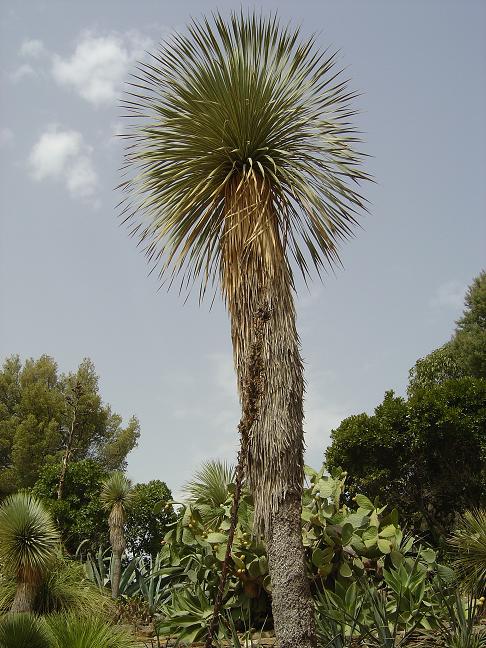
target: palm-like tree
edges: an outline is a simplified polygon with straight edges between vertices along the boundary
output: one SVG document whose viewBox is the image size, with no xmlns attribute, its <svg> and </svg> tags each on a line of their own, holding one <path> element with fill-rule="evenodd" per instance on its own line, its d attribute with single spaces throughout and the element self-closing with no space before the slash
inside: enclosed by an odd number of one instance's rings
<svg viewBox="0 0 486 648">
<path fill-rule="evenodd" d="M 110 532 L 110 542 L 112 547 L 113 559 L 113 564 L 111 584 L 113 598 L 118 598 L 121 573 L 121 565 L 122 557 L 126 547 L 126 543 L 124 529 L 126 521 L 127 510 L 133 493 L 131 481 L 125 477 L 123 473 L 117 471 L 113 473 L 103 482 L 100 497 L 103 506 L 109 514 L 108 521 Z"/>
<path fill-rule="evenodd" d="M 364 202 L 356 185 L 369 177 L 359 168 L 363 157 L 355 148 L 357 137 L 350 123 L 352 94 L 335 69 L 335 56 L 317 50 L 314 37 L 303 41 L 298 30 L 280 26 L 276 16 L 264 17 L 240 12 L 226 22 L 218 13 L 210 20 L 190 23 L 187 35 L 174 35 L 149 62 L 141 64 L 124 106 L 135 119 L 127 135 L 123 213 L 161 277 L 188 287 L 200 279 L 200 297 L 218 281 L 231 318 L 231 332 L 240 397 L 244 403 L 249 358 L 258 332 L 263 328 L 262 373 L 263 383 L 256 420 L 251 429 L 246 472 L 254 500 L 256 529 L 265 534 L 272 578 L 274 622 L 282 648 L 315 645 L 312 601 L 305 572 L 300 520 L 303 473 L 303 369 L 295 320 L 294 271 L 308 278 L 313 270 L 338 260 L 337 242 L 347 237 Z"/>
<path fill-rule="evenodd" d="M 54 559 L 59 542 L 59 534 L 51 517 L 39 500 L 27 493 L 21 492 L 9 497 L 4 501 L 0 509 L 0 563 L 7 572 L 13 575 L 17 584 L 11 608 L 11 612 L 29 612 L 33 610 L 36 596 L 42 581 L 42 577 Z"/>
</svg>

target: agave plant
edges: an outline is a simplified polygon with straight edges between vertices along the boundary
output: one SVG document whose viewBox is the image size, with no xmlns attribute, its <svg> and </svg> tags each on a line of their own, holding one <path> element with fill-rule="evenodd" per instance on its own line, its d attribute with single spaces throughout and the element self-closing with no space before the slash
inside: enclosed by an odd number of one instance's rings
<svg viewBox="0 0 486 648">
<path fill-rule="evenodd" d="M 52 638 L 44 620 L 30 613 L 7 614 L 0 619 L 0 648 L 52 648 Z"/>
<path fill-rule="evenodd" d="M 453 553 L 453 563 L 466 589 L 472 592 L 481 591 L 486 587 L 486 509 L 467 511 L 463 514 L 462 525 L 454 532 L 448 541 Z"/>
<path fill-rule="evenodd" d="M 59 535 L 55 525 L 50 515 L 39 500 L 27 493 L 21 492 L 9 497 L 4 501 L 0 509 L 0 560 L 6 570 L 15 580 L 15 592 L 11 608 L 12 612 L 29 612 L 33 610 L 35 600 L 43 575 L 55 557 L 59 542 Z"/>
<path fill-rule="evenodd" d="M 439 646 L 445 646 L 449 648 L 486 648 L 486 628 L 477 622 L 481 611 L 481 606 L 472 594 L 468 594 L 464 599 L 458 592 L 451 593 L 449 588 L 445 588 L 440 585 L 436 590 L 444 612 L 442 615 L 436 615 L 438 642 Z M 428 639 L 424 637 L 424 641 L 419 645 L 425 648 L 429 646 Z"/>
<path fill-rule="evenodd" d="M 125 477 L 122 472 L 113 472 L 103 483 L 100 496 L 103 506 L 109 513 L 108 521 L 110 530 L 110 541 L 113 553 L 113 571 L 111 580 L 112 590 L 112 597 L 117 598 L 119 594 L 119 590 L 121 574 L 121 566 L 122 556 L 125 550 L 126 546 L 124 531 L 126 520 L 127 507 L 129 506 L 132 495 L 132 485 L 130 480 Z"/>
<path fill-rule="evenodd" d="M 297 28 L 282 27 L 276 17 L 239 12 L 226 21 L 220 15 L 188 25 L 188 35 L 175 34 L 150 61 L 141 64 L 124 106 L 138 120 L 127 135 L 126 166 L 128 177 L 121 186 L 127 195 L 122 210 L 146 251 L 149 261 L 159 267 L 161 277 L 189 286 L 199 281 L 201 298 L 217 282 L 230 315 L 235 367 L 244 416 L 251 370 L 250 359 L 259 339 L 259 385 L 246 460 L 247 478 L 254 499 L 256 528 L 266 536 L 272 577 L 274 622 L 281 646 L 314 646 L 313 604 L 306 575 L 300 525 L 301 496 L 303 485 L 303 368 L 295 319 L 295 270 L 307 279 L 313 271 L 338 261 L 337 243 L 349 236 L 364 203 L 357 184 L 369 177 L 360 167 L 362 156 L 356 149 L 357 138 L 351 123 L 353 94 L 335 67 L 336 56 L 318 50 L 315 37 L 304 39 Z"/>
</svg>

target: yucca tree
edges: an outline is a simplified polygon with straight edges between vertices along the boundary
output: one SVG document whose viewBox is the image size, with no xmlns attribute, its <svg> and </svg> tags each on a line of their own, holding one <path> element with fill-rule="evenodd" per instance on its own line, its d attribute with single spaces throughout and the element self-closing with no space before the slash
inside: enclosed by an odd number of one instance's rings
<svg viewBox="0 0 486 648">
<path fill-rule="evenodd" d="M 218 282 L 231 319 L 231 332 L 240 398 L 244 404 L 248 359 L 263 328 L 262 389 L 255 422 L 250 433 L 246 475 L 254 499 L 256 530 L 266 535 L 272 581 L 274 621 L 281 648 L 315 645 L 312 602 L 305 570 L 300 519 L 303 472 L 303 369 L 294 308 L 295 271 L 307 279 L 314 268 L 318 273 L 325 264 L 338 261 L 337 243 L 349 235 L 363 204 L 357 185 L 368 176 L 359 168 L 363 157 L 355 148 L 357 137 L 349 121 L 354 111 L 350 105 L 353 95 L 335 68 L 335 55 L 319 51 L 314 37 L 303 39 L 298 29 L 281 26 L 277 18 L 239 12 L 226 21 L 219 15 L 189 25 L 187 34 L 174 34 L 147 63 L 141 63 L 124 105 L 132 121 L 127 134 L 123 214 L 163 279 L 180 281 L 181 288 L 199 283 L 201 296 Z"/>
<path fill-rule="evenodd" d="M 15 593 L 11 607 L 11 612 L 29 612 L 33 610 L 36 597 L 44 574 L 54 560 L 59 543 L 59 536 L 58 531 L 50 515 L 39 500 L 27 493 L 21 492 L 8 497 L 0 508 L 0 563 L 8 574 L 12 575 L 16 583 Z"/>
<path fill-rule="evenodd" d="M 127 509 L 133 494 L 131 481 L 122 473 L 118 471 L 113 473 L 103 482 L 100 497 L 103 507 L 109 514 L 108 521 L 110 533 L 110 542 L 113 554 L 113 571 L 111 580 L 112 596 L 115 600 L 118 597 L 121 574 L 121 565 L 122 557 L 126 547 L 126 543 L 124 529 L 126 521 Z"/>
</svg>

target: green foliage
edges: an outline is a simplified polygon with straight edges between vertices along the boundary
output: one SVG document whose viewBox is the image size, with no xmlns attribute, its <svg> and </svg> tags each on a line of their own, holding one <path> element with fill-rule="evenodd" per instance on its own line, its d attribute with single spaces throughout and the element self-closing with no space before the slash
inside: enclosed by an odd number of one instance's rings
<svg viewBox="0 0 486 648">
<path fill-rule="evenodd" d="M 332 443 L 326 452 L 326 466 L 330 470 L 341 466 L 349 475 L 346 497 L 348 502 L 360 490 L 373 498 L 379 496 L 382 502 L 399 509 L 404 519 L 415 532 L 427 532 L 436 544 L 453 528 L 457 515 L 468 508 L 476 508 L 483 504 L 486 491 L 486 440 L 484 436 L 486 425 L 486 286 L 486 272 L 482 272 L 474 281 L 467 293 L 464 313 L 451 340 L 425 357 L 418 360 L 409 373 L 408 400 L 393 396 L 393 392 L 386 392 L 383 403 L 376 408 L 373 415 L 361 414 L 347 418 L 332 433 Z"/>
<path fill-rule="evenodd" d="M 74 614 L 65 614 L 61 615 L 54 615 L 46 620 L 53 637 L 52 648 L 134 648 L 134 641 L 123 629 L 105 621 L 99 616 L 82 617 Z"/>
<path fill-rule="evenodd" d="M 83 566 L 78 562 L 58 556 L 56 562 L 42 580 L 37 597 L 35 609 L 40 614 L 49 614 L 57 612 L 70 612 L 83 615 L 92 614 L 98 614 L 102 611 L 110 612 L 112 608 L 111 600 L 97 589 L 85 576 Z"/>
<path fill-rule="evenodd" d="M 33 487 L 32 492 L 41 499 L 54 518 L 60 530 L 63 543 L 66 549 L 73 556 L 81 543 L 83 543 L 83 551 L 94 550 L 101 544 L 105 544 L 108 536 L 108 528 L 107 519 L 100 498 L 101 484 L 108 474 L 103 466 L 92 458 L 71 463 L 66 473 L 62 500 L 58 500 L 57 493 L 58 483 L 61 465 L 57 463 L 44 466 L 41 471 L 38 479 Z"/>
<path fill-rule="evenodd" d="M 127 600 L 137 597 L 146 604 L 146 610 L 151 616 L 170 596 L 167 586 L 168 571 L 160 554 L 154 558 L 150 556 L 137 556 L 131 559 L 122 569 L 119 590 L 119 595 Z M 103 552 L 100 547 L 95 556 L 88 554 L 84 567 L 86 576 L 102 593 L 106 593 L 111 586 L 113 570 L 113 555 L 107 551 Z"/>
<path fill-rule="evenodd" d="M 124 468 L 127 453 L 136 445 L 140 433 L 138 421 L 133 417 L 124 428 L 120 416 L 112 413 L 110 407 L 102 403 L 98 390 L 98 381 L 92 361 L 84 359 L 76 372 L 60 376 L 55 361 L 44 354 L 38 360 L 30 359 L 22 366 L 18 355 L 6 359 L 0 372 L 0 495 L 33 485 L 38 478 L 42 468 L 47 464 L 60 462 L 64 457 L 68 463 L 91 457 L 110 470 Z"/>
<path fill-rule="evenodd" d="M 419 548 L 415 556 L 392 560 L 382 574 L 365 574 L 352 581 L 336 580 L 332 588 L 316 593 L 316 625 L 322 644 L 336 648 L 356 646 L 383 648 L 397 648 L 411 645 L 416 646 L 421 636 L 427 637 L 427 646 L 436 645 L 433 638 L 442 625 L 448 623 L 454 597 L 450 585 L 453 575 L 451 571 L 435 562 L 434 551 Z"/>
<path fill-rule="evenodd" d="M 360 493 L 350 507 L 342 502 L 346 487 L 346 475 L 337 470 L 332 476 L 307 468 L 309 483 L 303 494 L 302 531 L 312 588 L 316 596 L 326 596 L 323 587 L 345 590 L 359 578 L 378 578 L 390 591 L 389 602 L 402 625 L 407 623 L 408 610 L 417 604 L 420 609 L 425 579 L 438 569 L 435 552 L 423 549 L 417 562 L 409 556 L 416 551 L 413 539 L 405 536 L 398 524 L 397 510 L 389 511 Z M 233 487 L 230 483 L 227 488 L 225 501 L 218 497 L 211 514 L 209 500 L 199 488 L 200 499 L 193 499 L 183 505 L 178 520 L 167 534 L 160 558 L 160 574 L 165 578 L 170 595 L 163 608 L 163 621 L 160 626 L 161 634 L 172 633 L 179 621 L 183 622 L 188 638 L 204 636 L 206 612 L 214 599 L 225 554 Z M 234 622 L 241 624 L 245 615 L 249 615 L 253 627 L 263 624 L 270 614 L 268 593 L 272 590 L 264 545 L 252 535 L 252 502 L 248 493 L 244 491 L 230 560 L 228 581 L 224 602 Z M 402 587 L 399 605 L 392 593 Z M 405 580 L 407 587 L 399 585 L 393 579 L 396 573 L 396 578 Z M 204 502 L 204 518 L 198 507 Z M 210 526 L 208 521 L 218 520 L 218 524 Z M 410 571 L 416 572 L 415 579 L 410 576 Z"/>
<path fill-rule="evenodd" d="M 70 614 L 57 614 L 42 618 L 31 614 L 20 614 L 10 614 L 0 618 L 0 648 L 135 648 L 134 640 L 122 628 L 118 627 L 96 615 L 92 616 Z"/>
<path fill-rule="evenodd" d="M 350 578 L 372 568 L 382 567 L 391 555 L 403 557 L 412 548 L 413 540 L 405 538 L 398 524 L 398 514 L 396 510 L 386 513 L 386 507 L 380 507 L 360 493 L 354 498 L 357 508 L 351 508 L 341 502 L 345 487 L 346 474 L 335 471 L 332 476 L 324 475 L 324 468 L 317 472 L 307 466 L 306 470 L 311 485 L 304 491 L 302 517 L 304 522 L 303 531 L 303 538 L 312 569 L 322 578 Z"/>
<path fill-rule="evenodd" d="M 193 479 L 186 483 L 183 489 L 186 501 L 192 503 L 197 509 L 205 523 L 209 526 L 218 526 L 225 514 L 225 506 L 228 496 L 228 487 L 234 480 L 234 469 L 225 462 L 217 461 L 207 461 L 196 473 Z"/>
<path fill-rule="evenodd" d="M 183 644 L 191 644 L 198 641 L 202 641 L 206 637 L 208 625 L 211 619 L 214 605 L 208 598 L 202 586 L 197 585 L 191 590 L 174 591 L 170 604 L 162 607 L 163 620 L 157 624 L 157 631 L 160 636 L 176 635 L 179 642 Z"/>
<path fill-rule="evenodd" d="M 233 13 L 227 22 L 216 12 L 212 20 L 192 21 L 186 33 L 177 35 L 148 63 L 139 64 L 139 79 L 125 101 L 127 111 L 142 122 L 132 125 L 125 157 L 131 177 L 121 184 L 128 193 L 125 213 L 138 221 L 133 229 L 141 238 L 150 259 L 161 261 L 161 272 L 182 273 L 189 283 L 199 276 L 204 284 L 219 273 L 220 238 L 225 212 L 225 196 L 240 185 L 263 183 L 269 187 L 270 214 L 278 214 L 278 232 L 303 275 L 307 275 L 312 267 L 337 260 L 336 242 L 348 235 L 364 202 L 357 190 L 357 183 L 369 177 L 360 167 L 363 156 L 357 151 L 357 138 L 348 118 L 353 112 L 349 102 L 354 96 L 335 68 L 336 55 L 318 52 L 313 38 L 303 40 L 298 29 L 280 26 L 277 17 L 242 11 Z M 249 217 L 243 209 L 240 218 Z"/>
<path fill-rule="evenodd" d="M 30 613 L 19 613 L 15 614 L 10 614 L 0 617 L 0 648 L 53 648 L 52 636 L 43 620 Z"/>
<path fill-rule="evenodd" d="M 101 546 L 93 557 L 92 553 L 88 553 L 84 566 L 86 576 L 101 592 L 105 592 L 107 587 L 111 589 L 114 558 L 110 550 L 103 551 Z M 119 592 L 120 596 L 132 596 L 138 593 L 139 587 L 135 570 L 140 559 L 134 556 L 122 570 L 119 588 Z"/>
<path fill-rule="evenodd" d="M 452 594 L 441 589 L 439 593 L 443 611 L 443 615 L 436 615 L 438 635 L 438 646 L 449 648 L 484 648 L 486 644 L 486 629 L 479 625 L 481 606 L 471 594 L 465 600 L 456 592 Z M 426 636 L 422 644 L 424 648 L 429 645 Z"/>
<path fill-rule="evenodd" d="M 59 542 L 59 536 L 53 520 L 40 501 L 27 493 L 22 492 L 9 496 L 0 507 L 0 561 L 7 572 L 15 577 L 22 572 L 29 571 L 38 574 L 46 570 L 54 555 Z"/>
<path fill-rule="evenodd" d="M 112 512 L 115 507 L 120 507 L 125 514 L 130 505 L 132 498 L 132 482 L 120 471 L 116 471 L 111 474 L 103 481 L 100 496 L 100 500 L 105 511 Z"/>
<path fill-rule="evenodd" d="M 34 605 L 35 612 L 39 614 L 48 614 L 56 612 L 70 611 L 82 614 L 93 613 L 99 613 L 101 609 L 109 612 L 112 608 L 111 600 L 105 596 L 104 592 L 98 590 L 91 581 L 86 578 L 83 567 L 79 562 L 68 560 L 59 554 L 49 563 L 49 569 L 40 575 Z M 0 577 L 0 612 L 6 612 L 10 609 L 14 598 L 16 586 L 16 579 L 4 573 Z"/>
<path fill-rule="evenodd" d="M 469 287 L 466 295 L 463 316 L 456 322 L 456 328 L 451 340 L 425 357 L 418 360 L 411 370 L 408 390 L 410 394 L 419 389 L 442 383 L 448 380 L 471 376 L 477 378 L 486 378 L 486 272 L 482 271 Z"/>
<path fill-rule="evenodd" d="M 60 464 L 45 465 L 32 491 L 35 495 L 41 498 L 55 520 L 60 530 L 64 547 L 72 555 L 79 553 L 95 552 L 99 546 L 106 545 L 108 537 L 108 528 L 107 517 L 100 498 L 102 484 L 109 474 L 99 462 L 91 459 L 70 463 L 66 475 L 62 500 L 57 499 L 57 492 Z M 167 525 L 175 519 L 172 505 L 164 506 L 171 498 L 171 494 L 164 482 L 155 480 L 145 484 L 138 484 L 133 487 L 129 510 L 128 510 L 125 530 L 128 552 L 133 555 L 155 555 L 160 549 L 162 540 L 167 530 Z M 153 509 L 158 502 L 163 502 L 161 509 L 156 514 Z"/>
<path fill-rule="evenodd" d="M 382 502 L 401 511 L 402 516 L 417 533 L 428 529 L 435 541 L 453 528 L 457 512 L 480 505 L 485 492 L 486 440 L 483 432 L 486 426 L 486 381 L 468 377 L 414 390 L 407 402 L 388 391 L 382 404 L 376 408 L 373 416 L 363 414 L 345 419 L 337 429 L 332 431 L 332 443 L 326 452 L 326 465 L 329 471 L 341 466 L 347 473 L 346 500 L 348 504 L 358 491 L 365 491 L 372 499 L 378 497 Z"/>
<path fill-rule="evenodd" d="M 464 372 L 474 377 L 486 379 L 486 271 L 482 271 L 468 289 L 465 300 L 465 307 L 462 317 L 458 320 L 455 334 L 451 342 L 458 364 L 462 367 Z"/>
<path fill-rule="evenodd" d="M 57 367 L 53 359 L 42 355 L 37 361 L 27 360 L 23 368 L 17 355 L 12 356 L 5 361 L 0 374 L 0 428 L 2 455 L 2 462 L 0 466 L 0 488 L 3 493 L 12 492 L 19 488 L 32 485 L 45 458 L 56 453 L 61 446 L 60 428 L 64 405 L 63 398 L 58 384 Z"/>
<path fill-rule="evenodd" d="M 157 480 L 153 480 L 145 484 L 136 484 L 133 488 L 127 518 L 126 529 L 125 533 L 128 553 L 135 556 L 150 556 L 155 557 L 161 548 L 161 543 L 168 530 L 168 525 L 175 521 L 175 516 L 172 505 L 168 503 L 172 497 L 170 490 L 164 482 Z"/>
<path fill-rule="evenodd" d="M 449 539 L 449 544 L 453 552 L 453 564 L 461 580 L 470 592 L 483 591 L 486 587 L 486 511 L 483 509 L 474 511 L 466 511 L 462 518 L 462 522 Z"/>
<path fill-rule="evenodd" d="M 459 364 L 452 344 L 448 342 L 441 347 L 433 351 L 425 357 L 418 360 L 409 373 L 409 380 L 408 391 L 409 395 L 413 394 L 416 390 L 425 389 L 432 386 L 440 384 L 448 380 L 461 378 L 468 374 Z"/>
<path fill-rule="evenodd" d="M 481 506 L 486 492 L 486 437 L 484 433 L 486 426 L 486 380 L 467 377 L 459 380 L 448 381 L 432 389 L 423 390 L 413 395 L 409 401 L 409 428 L 413 436 L 412 477 L 410 487 L 420 505 L 429 528 L 435 528 L 443 536 L 454 527 L 457 514 L 467 509 Z"/>
</svg>

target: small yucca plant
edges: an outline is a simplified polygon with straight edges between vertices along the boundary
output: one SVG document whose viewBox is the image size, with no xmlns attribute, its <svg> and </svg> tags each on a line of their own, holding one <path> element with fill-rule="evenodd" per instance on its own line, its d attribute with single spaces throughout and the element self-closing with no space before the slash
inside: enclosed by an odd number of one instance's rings
<svg viewBox="0 0 486 648">
<path fill-rule="evenodd" d="M 52 641 L 47 627 L 43 620 L 29 613 L 20 613 L 18 614 L 9 614 L 0 619 L 0 648 L 52 648 Z"/>
<path fill-rule="evenodd" d="M 27 493 L 21 492 L 7 498 L 0 508 L 0 560 L 6 571 L 12 575 L 16 582 L 16 589 L 11 608 L 12 612 L 32 612 L 37 592 L 43 575 L 54 558 L 59 542 L 59 536 L 58 531 L 50 515 L 39 500 Z"/>
<path fill-rule="evenodd" d="M 112 597 L 117 599 L 119 592 L 119 586 L 121 575 L 121 559 L 126 547 L 126 542 L 124 532 L 127 510 L 133 495 L 131 481 L 124 476 L 122 472 L 114 472 L 103 483 L 100 497 L 104 508 L 109 512 L 108 520 L 110 531 L 110 542 L 112 547 L 113 555 Z"/>
<path fill-rule="evenodd" d="M 53 637 L 53 648 L 130 648 L 134 646 L 134 640 L 121 628 L 108 623 L 103 619 L 95 616 L 87 618 L 73 614 L 63 614 L 50 617 L 47 622 Z"/>
<path fill-rule="evenodd" d="M 474 593 L 481 592 L 486 586 L 486 509 L 468 511 L 464 513 L 461 526 L 454 532 L 449 540 L 449 544 L 453 552 L 453 562 L 458 574 L 466 589 Z"/>
</svg>

